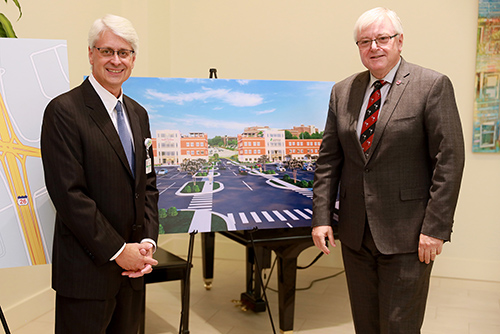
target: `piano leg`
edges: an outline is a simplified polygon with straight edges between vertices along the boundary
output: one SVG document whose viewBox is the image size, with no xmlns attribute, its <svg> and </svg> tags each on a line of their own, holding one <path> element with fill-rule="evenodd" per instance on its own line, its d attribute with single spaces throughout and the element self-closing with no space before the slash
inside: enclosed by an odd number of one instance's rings
<svg viewBox="0 0 500 334">
<path fill-rule="evenodd" d="M 214 276 L 214 263 L 215 241 L 215 232 L 208 232 L 206 233 L 201 233 L 202 253 L 203 276 L 204 282 L 204 286 L 207 291 L 211 289 Z"/>
<path fill-rule="evenodd" d="M 250 243 L 246 248 L 246 291 L 242 293 L 240 299 L 245 310 L 249 309 L 255 312 L 264 312 L 266 309 L 266 305 L 263 297 L 262 299 L 264 283 L 261 279 L 262 275 L 262 270 L 265 269 L 270 268 L 271 258 L 271 250 L 264 247 L 256 246 L 253 248 Z M 257 260 L 260 271 L 258 270 L 256 260 Z"/>
<path fill-rule="evenodd" d="M 297 274 L 296 270 L 297 264 L 297 258 L 288 258 L 278 257 L 278 289 L 279 311 L 279 320 L 281 333 L 293 333 L 294 318 L 295 298 L 296 278 Z"/>
<path fill-rule="evenodd" d="M 313 246 L 312 238 L 301 242 L 297 242 L 290 245 L 275 248 L 274 250 L 278 260 L 278 288 L 279 316 L 280 330 L 282 334 L 286 334 L 293 333 L 295 302 L 297 271 L 297 258 L 304 249 Z"/>
</svg>

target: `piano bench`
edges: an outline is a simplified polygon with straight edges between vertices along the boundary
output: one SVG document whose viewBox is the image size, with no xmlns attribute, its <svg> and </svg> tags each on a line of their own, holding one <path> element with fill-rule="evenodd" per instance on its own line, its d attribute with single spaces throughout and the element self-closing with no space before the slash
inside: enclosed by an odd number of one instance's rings
<svg viewBox="0 0 500 334">
<path fill-rule="evenodd" d="M 185 260 L 167 251 L 162 248 L 158 247 L 154 255 L 154 257 L 158 262 L 151 273 L 144 276 L 145 290 L 141 319 L 140 334 L 145 334 L 146 284 L 155 283 L 177 280 L 181 280 L 181 314 L 183 315 L 182 326 L 183 329 L 182 334 L 188 334 L 189 332 L 188 326 L 189 320 L 189 305 L 190 281 L 186 282 L 188 262 Z"/>
</svg>

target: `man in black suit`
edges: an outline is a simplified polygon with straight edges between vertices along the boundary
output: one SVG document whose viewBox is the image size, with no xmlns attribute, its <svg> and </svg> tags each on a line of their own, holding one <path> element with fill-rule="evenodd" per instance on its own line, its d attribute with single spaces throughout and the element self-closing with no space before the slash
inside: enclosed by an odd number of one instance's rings
<svg viewBox="0 0 500 334">
<path fill-rule="evenodd" d="M 158 235 L 158 218 L 156 178 L 152 163 L 151 137 L 147 112 L 136 102 L 123 94 L 121 86 L 130 76 L 138 49 L 138 37 L 131 23 L 122 17 L 107 15 L 95 21 L 90 30 L 88 53 L 93 72 L 81 85 L 53 99 L 46 108 L 42 125 L 41 148 L 46 185 L 57 212 L 55 226 L 53 253 L 52 285 L 56 292 L 56 334 L 79 333 L 114 333 L 118 334 L 137 333 L 144 291 L 143 275 L 149 273 L 158 262 L 152 258 Z"/>
<path fill-rule="evenodd" d="M 432 263 L 441 252 L 445 241 L 450 241 L 454 214 L 458 198 L 464 164 L 464 145 L 461 124 L 451 82 L 446 76 L 407 62 L 400 56 L 403 44 L 403 30 L 400 20 L 393 11 L 383 8 L 376 8 L 361 15 L 355 26 L 354 35 L 363 65 L 369 70 L 353 75 L 333 86 L 327 120 L 317 166 L 314 185 L 312 234 L 315 245 L 328 255 L 329 250 L 325 242 L 326 237 L 335 246 L 332 228 L 332 219 L 338 193 L 340 199 L 338 228 L 356 333 L 367 334 L 393 333 L 408 334 L 419 333 L 423 322 Z"/>
</svg>

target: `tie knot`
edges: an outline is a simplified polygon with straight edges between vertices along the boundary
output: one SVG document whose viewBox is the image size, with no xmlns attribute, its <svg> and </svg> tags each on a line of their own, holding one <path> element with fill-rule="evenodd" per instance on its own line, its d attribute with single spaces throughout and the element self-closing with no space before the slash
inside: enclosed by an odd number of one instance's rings
<svg viewBox="0 0 500 334">
<path fill-rule="evenodd" d="M 381 88 L 386 82 L 387 81 L 382 80 L 378 80 L 373 83 L 375 84 L 373 84 L 375 89 L 377 90 Z"/>
<path fill-rule="evenodd" d="M 122 110 L 121 101 L 117 101 L 116 107 L 115 107 L 118 113 L 122 112 Z"/>
</svg>

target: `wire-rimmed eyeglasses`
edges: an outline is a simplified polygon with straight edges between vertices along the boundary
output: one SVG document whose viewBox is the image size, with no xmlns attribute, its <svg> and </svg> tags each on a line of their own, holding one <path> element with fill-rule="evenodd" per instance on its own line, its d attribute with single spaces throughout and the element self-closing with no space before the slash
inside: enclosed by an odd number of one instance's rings
<svg viewBox="0 0 500 334">
<path fill-rule="evenodd" d="M 372 43 L 374 42 L 379 46 L 384 46 L 388 44 L 391 39 L 399 35 L 398 33 L 395 34 L 391 36 L 387 35 L 380 36 L 374 39 L 363 39 L 359 41 L 356 42 L 356 43 L 360 49 L 365 49 L 371 47 Z"/>
<path fill-rule="evenodd" d="M 101 56 L 108 58 L 113 57 L 115 53 L 122 59 L 126 59 L 128 58 L 136 52 L 133 50 L 122 49 L 118 50 L 114 50 L 110 48 L 105 48 L 93 47 L 98 50 Z"/>
</svg>

